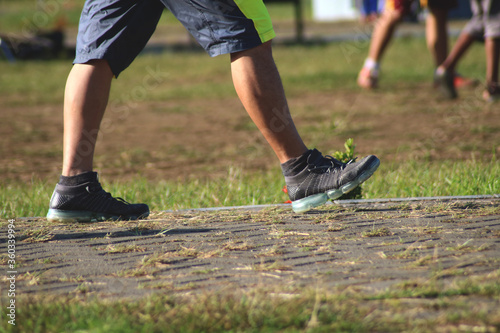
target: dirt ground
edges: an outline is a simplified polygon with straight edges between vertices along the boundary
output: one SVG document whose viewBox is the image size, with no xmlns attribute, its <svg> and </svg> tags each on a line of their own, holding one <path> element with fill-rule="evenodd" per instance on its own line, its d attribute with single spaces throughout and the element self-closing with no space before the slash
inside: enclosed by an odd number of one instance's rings
<svg viewBox="0 0 500 333">
<path fill-rule="evenodd" d="M 500 115 L 497 105 L 486 105 L 475 96 L 473 91 L 467 91 L 462 102 L 429 102 L 434 96 L 428 86 L 422 85 L 417 92 L 402 88 L 397 92 L 373 93 L 340 92 L 312 94 L 289 99 L 299 131 L 304 128 L 306 142 L 327 154 L 337 150 L 343 150 L 343 144 L 348 137 L 354 138 L 358 155 L 375 154 L 386 164 L 410 159 L 421 160 L 464 159 L 477 158 L 490 160 L 493 153 L 500 156 Z M 131 113 L 123 121 L 110 112 L 105 118 L 112 126 L 112 130 L 102 132 L 98 141 L 95 164 L 98 171 L 110 180 L 129 179 L 139 174 L 151 180 L 214 176 L 226 175 L 228 166 L 236 166 L 248 171 L 269 169 L 278 162 L 236 98 L 219 101 L 205 101 L 201 107 L 199 101 L 183 101 L 183 107 L 193 112 L 162 113 L 156 110 L 175 106 L 175 102 L 145 102 L 140 104 L 140 111 Z M 24 106 L 4 108 L 0 114 L 0 131 L 2 135 L 0 161 L 0 179 L 28 181 L 33 178 L 57 181 L 62 161 L 62 113 L 60 104 L 29 107 Z M 460 106 L 470 102 L 474 107 Z"/>
<path fill-rule="evenodd" d="M 382 87 L 377 93 L 352 90 L 340 90 L 289 95 L 289 104 L 296 124 L 308 146 L 316 147 L 326 154 L 342 149 L 346 138 L 354 138 L 357 155 L 376 154 L 384 164 L 407 160 L 480 159 L 490 160 L 494 153 L 500 156 L 500 115 L 498 104 L 488 105 L 481 100 L 482 86 L 461 90 L 459 101 L 447 101 L 438 99 L 429 79 L 429 83 L 402 82 L 395 87 Z M 198 100 L 176 99 L 158 102 L 138 101 L 134 110 L 125 116 L 107 111 L 97 146 L 95 165 L 101 176 L 109 180 L 128 179 L 141 175 L 153 181 L 189 177 L 203 178 L 225 175 L 229 166 L 236 166 L 249 171 L 264 170 L 277 165 L 277 160 L 252 123 L 235 95 L 231 98 Z M 0 179 L 28 181 L 33 178 L 56 181 L 60 173 L 62 158 L 62 102 L 56 105 L 11 106 L 2 108 L 0 115 Z M 326 40 L 329 35 L 344 36 L 361 31 L 354 25 L 339 24 L 329 25 L 307 24 L 306 37 L 312 39 L 322 35 Z M 150 47 L 171 43 L 186 43 L 186 33 L 159 31 L 150 43 Z M 278 36 L 293 37 L 293 26 L 288 23 L 276 25 Z M 403 25 L 399 33 L 423 34 L 423 25 Z M 452 31 L 460 27 L 460 23 L 452 23 Z M 182 40 L 171 40 L 169 36 L 176 36 Z"/>
</svg>

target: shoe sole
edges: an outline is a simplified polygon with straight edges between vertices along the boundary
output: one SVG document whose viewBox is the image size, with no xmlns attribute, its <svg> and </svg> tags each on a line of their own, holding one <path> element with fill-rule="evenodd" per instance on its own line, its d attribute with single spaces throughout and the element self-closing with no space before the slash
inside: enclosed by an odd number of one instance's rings
<svg viewBox="0 0 500 333">
<path fill-rule="evenodd" d="M 326 203 L 329 199 L 334 200 L 340 197 L 344 194 L 348 193 L 353 190 L 362 183 L 369 179 L 378 168 L 380 164 L 380 160 L 378 159 L 372 163 L 369 168 L 360 174 L 357 178 L 350 182 L 337 189 L 331 190 L 324 193 L 315 194 L 292 202 L 292 208 L 295 213 L 303 213 L 308 211 L 314 208 L 322 205 Z"/>
<path fill-rule="evenodd" d="M 85 222 L 99 222 L 109 220 L 117 221 L 120 220 L 133 220 L 142 219 L 149 216 L 149 212 L 142 214 L 137 216 L 133 215 L 125 217 L 111 214 L 98 213 L 89 211 L 72 211 L 53 209 L 49 209 L 47 216 L 47 220 L 50 222 L 60 222 L 64 223 Z"/>
</svg>

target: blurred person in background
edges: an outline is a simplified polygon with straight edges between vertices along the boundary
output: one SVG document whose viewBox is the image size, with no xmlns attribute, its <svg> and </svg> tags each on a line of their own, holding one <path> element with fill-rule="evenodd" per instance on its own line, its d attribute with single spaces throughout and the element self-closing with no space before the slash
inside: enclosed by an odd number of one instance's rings
<svg viewBox="0 0 500 333">
<path fill-rule="evenodd" d="M 360 13 L 360 18 L 362 23 L 368 23 L 376 21 L 383 8 L 384 0 L 356 0 L 356 6 Z"/>
<path fill-rule="evenodd" d="M 440 64 L 435 72 L 435 80 L 439 86 L 444 96 L 448 98 L 457 98 L 455 75 L 455 69 L 459 61 L 469 47 L 475 41 L 484 39 L 486 60 L 486 85 L 482 96 L 485 101 L 489 102 L 493 102 L 500 99 L 499 72 L 500 44 L 500 0 L 470 0 L 471 9 L 474 14 L 462 31 L 457 41 L 449 54 Z"/>
<path fill-rule="evenodd" d="M 368 55 L 358 76 L 357 82 L 360 87 L 367 89 L 372 89 L 378 86 L 380 70 L 380 64 L 384 54 L 392 38 L 396 28 L 406 15 L 410 12 L 414 0 L 386 0 L 384 9 L 381 16 L 377 21 L 373 32 Z M 443 63 L 447 56 L 448 48 L 448 31 L 447 27 L 449 10 L 457 6 L 457 0 L 420 0 L 420 5 L 424 8 L 429 8 L 429 13 L 426 20 L 426 36 L 427 46 L 433 58 L 436 67 Z M 454 77 L 456 81 L 455 85 L 459 87 L 473 84 L 473 82 L 456 74 Z"/>
</svg>

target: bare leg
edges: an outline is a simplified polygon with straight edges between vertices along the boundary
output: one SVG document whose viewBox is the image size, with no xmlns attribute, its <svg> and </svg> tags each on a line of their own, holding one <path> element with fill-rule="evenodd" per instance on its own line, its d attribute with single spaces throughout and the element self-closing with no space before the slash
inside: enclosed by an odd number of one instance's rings
<svg viewBox="0 0 500 333">
<path fill-rule="evenodd" d="M 84 64 L 75 64 L 68 77 L 66 85 L 64 107 L 64 130 L 63 167 L 62 176 L 55 188 L 50 201 L 47 220 L 57 222 L 89 222 L 116 219 L 132 220 L 141 219 L 149 215 L 149 207 L 145 204 L 132 204 L 113 198 L 103 190 L 98 181 L 96 173 L 86 173 L 92 170 L 94 153 L 97 136 L 107 103 L 113 75 L 106 60 L 94 60 Z"/>
<path fill-rule="evenodd" d="M 465 53 L 466 51 L 474 41 L 474 37 L 466 33 L 462 33 L 453 47 L 445 61 L 440 66 L 448 71 L 453 72 L 455 71 L 455 68 L 460 59 Z"/>
<path fill-rule="evenodd" d="M 383 14 L 377 22 L 373 32 L 368 57 L 376 62 L 380 61 L 389 43 L 392 38 L 394 31 L 397 25 L 402 19 L 402 13 L 394 10 L 384 10 Z"/>
<path fill-rule="evenodd" d="M 93 159 L 98 130 L 107 104 L 112 79 L 113 75 L 106 60 L 95 60 L 85 64 L 75 64 L 68 77 L 66 85 L 64 107 L 64 151 L 62 175 L 67 176 L 73 176 L 88 171 L 92 171 Z"/>
<path fill-rule="evenodd" d="M 499 82 L 499 69 L 500 47 L 500 38 L 486 38 L 485 42 L 486 64 L 486 81 L 488 89 L 491 93 L 498 94 L 500 89 Z"/>
<path fill-rule="evenodd" d="M 243 105 L 252 119 L 274 151 L 281 163 L 301 155 L 308 150 L 297 131 L 290 114 L 280 76 L 273 59 L 272 55 L 271 42 L 267 42 L 259 46 L 245 51 L 231 54 L 231 66 L 233 82 L 237 93 Z"/>
<path fill-rule="evenodd" d="M 426 23 L 426 39 L 428 48 L 435 62 L 436 67 L 437 67 L 444 62 L 447 56 L 448 50 L 448 40 L 447 21 L 447 17 L 448 11 L 432 8 L 430 8 L 430 12 L 427 18 Z"/>
<path fill-rule="evenodd" d="M 401 11 L 386 9 L 377 22 L 375 26 L 371 41 L 368 55 L 358 76 L 357 82 L 360 87 L 367 89 L 377 88 L 379 64 L 385 51 L 391 40 L 395 29 L 397 25 L 402 18 L 403 15 Z"/>
</svg>

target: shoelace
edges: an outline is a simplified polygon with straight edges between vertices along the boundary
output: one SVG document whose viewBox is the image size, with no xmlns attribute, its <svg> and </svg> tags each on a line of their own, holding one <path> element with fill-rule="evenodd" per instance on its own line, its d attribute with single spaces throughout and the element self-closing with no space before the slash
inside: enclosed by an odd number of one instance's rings
<svg viewBox="0 0 500 333">
<path fill-rule="evenodd" d="M 308 161 L 308 169 L 309 171 L 313 171 L 322 169 L 326 169 L 326 172 L 329 173 L 333 170 L 335 171 L 338 170 L 342 170 L 348 165 L 356 161 L 357 158 L 352 159 L 347 162 L 348 163 L 343 163 L 341 162 L 329 155 L 325 155 L 324 158 L 322 155 L 322 162 L 326 162 L 326 164 L 321 165 L 317 165 Z"/>
<path fill-rule="evenodd" d="M 96 185 L 93 184 L 93 186 L 90 185 L 86 187 L 86 189 L 89 193 L 102 196 L 104 199 L 109 200 L 115 200 L 123 203 L 127 205 L 131 205 L 131 203 L 127 202 L 127 201 L 120 197 L 114 197 L 110 194 L 112 193 L 107 192 L 103 189 L 99 183 Z"/>
</svg>

